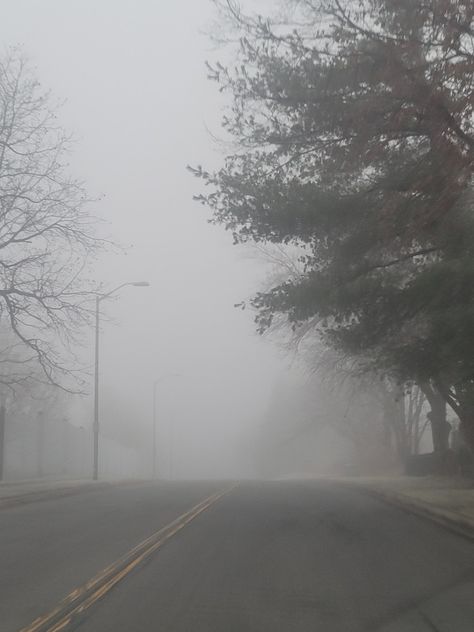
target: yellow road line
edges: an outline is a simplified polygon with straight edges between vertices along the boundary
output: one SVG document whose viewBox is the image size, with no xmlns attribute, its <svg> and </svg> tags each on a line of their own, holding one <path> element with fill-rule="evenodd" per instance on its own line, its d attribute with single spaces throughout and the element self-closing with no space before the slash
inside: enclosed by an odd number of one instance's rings
<svg viewBox="0 0 474 632">
<path fill-rule="evenodd" d="M 75 617 L 81 614 L 103 597 L 119 582 L 123 579 L 144 560 L 150 556 L 168 540 L 235 487 L 233 484 L 232 486 L 223 491 L 217 492 L 202 501 L 164 527 L 147 538 L 134 547 L 124 556 L 101 571 L 84 585 L 75 589 L 64 598 L 57 607 L 50 612 L 36 619 L 29 625 L 21 629 L 20 632 L 59 632 L 67 627 Z"/>
</svg>

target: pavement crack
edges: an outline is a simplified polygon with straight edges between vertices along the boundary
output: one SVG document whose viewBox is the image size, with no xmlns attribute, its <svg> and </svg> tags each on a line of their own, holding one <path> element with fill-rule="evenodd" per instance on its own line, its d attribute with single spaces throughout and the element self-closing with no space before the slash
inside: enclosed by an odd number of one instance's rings
<svg viewBox="0 0 474 632">
<path fill-rule="evenodd" d="M 433 632 L 442 632 L 434 623 L 428 616 L 427 614 L 420 610 L 417 610 L 418 613 L 420 617 L 428 626 Z"/>
</svg>

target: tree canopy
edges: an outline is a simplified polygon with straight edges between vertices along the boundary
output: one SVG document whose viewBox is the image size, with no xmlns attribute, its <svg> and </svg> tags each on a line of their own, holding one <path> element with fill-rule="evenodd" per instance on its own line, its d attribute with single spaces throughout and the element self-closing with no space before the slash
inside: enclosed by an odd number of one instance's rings
<svg viewBox="0 0 474 632">
<path fill-rule="evenodd" d="M 102 243 L 94 235 L 94 220 L 87 211 L 87 195 L 81 182 L 69 176 L 66 163 L 72 140 L 58 124 L 55 105 L 50 94 L 42 89 L 32 68 L 20 51 L 12 50 L 0 59 L 0 328 L 3 343 L 0 349 L 0 383 L 11 387 L 29 380 L 44 380 L 65 386 L 70 377 L 77 377 L 73 370 L 74 347 L 81 327 L 88 322 L 93 286 L 87 279 L 87 265 Z"/>
<path fill-rule="evenodd" d="M 239 147 L 214 174 L 200 167 L 193 170 L 210 188 L 197 198 L 213 210 L 213 220 L 232 232 L 236 242 L 254 241 L 304 245 L 303 274 L 254 296 L 259 331 L 267 330 L 276 314 L 284 314 L 295 328 L 312 319 L 324 339 L 334 347 L 363 358 L 369 367 L 390 371 L 404 380 L 432 381 L 458 413 L 474 446 L 474 341 L 472 172 L 474 155 L 473 105 L 474 59 L 474 4 L 469 0 L 301 0 L 286 3 L 286 15 L 261 16 L 244 13 L 235 1 L 217 2 L 222 15 L 239 34 L 235 65 L 209 65 L 209 75 L 231 98 L 231 106 L 223 118 L 223 128 Z"/>
</svg>

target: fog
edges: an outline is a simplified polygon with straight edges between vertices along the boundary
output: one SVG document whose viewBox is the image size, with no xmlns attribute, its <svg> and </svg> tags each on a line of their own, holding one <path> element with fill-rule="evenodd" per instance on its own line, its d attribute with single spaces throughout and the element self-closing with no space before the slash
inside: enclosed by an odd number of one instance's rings
<svg viewBox="0 0 474 632">
<path fill-rule="evenodd" d="M 93 205 L 93 213 L 105 221 L 99 230 L 124 249 L 103 254 L 92 272 L 107 290 L 128 281 L 147 280 L 150 288 L 127 287 L 104 305 L 100 347 L 100 435 L 138 453 L 137 475 L 146 476 L 151 466 L 153 381 L 177 372 L 182 377 L 165 379 L 157 387 L 157 434 L 160 471 L 169 471 L 169 447 L 171 423 L 174 437 L 174 476 L 235 476 L 248 474 L 245 452 L 249 434 L 262 417 L 275 377 L 285 364 L 273 346 L 256 337 L 251 315 L 234 308 L 234 304 L 247 297 L 258 287 L 258 270 L 233 247 L 229 235 L 207 223 L 208 213 L 192 200 L 197 184 L 185 169 L 188 163 L 218 164 L 221 155 L 208 131 L 218 128 L 222 103 L 206 78 L 205 61 L 211 52 L 208 38 L 202 33 L 210 24 L 213 9 L 207 0 L 172 2 L 93 1 L 31 0 L 4 3 L 0 31 L 3 47 L 20 45 L 35 67 L 43 86 L 64 102 L 59 111 L 60 123 L 78 139 L 70 159 L 70 172 L 84 180 L 91 195 L 102 199 Z M 92 398 L 75 399 L 68 414 L 73 425 L 89 428 L 93 420 Z M 93 330 L 89 342 L 81 352 L 91 374 L 93 367 Z M 120 465 L 111 469 L 120 476 Z"/>
<path fill-rule="evenodd" d="M 474 81 L 474 0 L 2 0 L 0 16 L 0 569 L 0 632 L 132 632 L 140 630 L 262 632 L 473 631 L 474 447 Z"/>
<path fill-rule="evenodd" d="M 191 199 L 201 185 L 186 171 L 186 164 L 219 167 L 226 152 L 218 141 L 225 100 L 206 77 L 205 61 L 227 53 L 213 50 L 209 36 L 215 10 L 208 0 L 155 1 L 79 0 L 18 0 L 4 3 L 0 34 L 4 48 L 19 45 L 43 83 L 62 103 L 58 111 L 59 123 L 73 133 L 76 143 L 70 157 L 70 172 L 83 180 L 92 198 L 91 211 L 102 220 L 98 232 L 115 243 L 92 266 L 91 275 L 108 291 L 126 282 L 147 281 L 150 287 L 127 287 L 101 303 L 100 354 L 100 477 L 150 477 L 153 472 L 153 420 L 155 414 L 156 476 L 163 478 L 233 478 L 339 472 L 354 459 L 354 444 L 340 425 L 352 394 L 327 386 L 278 344 L 278 337 L 263 338 L 256 335 L 252 312 L 235 309 L 235 304 L 249 298 L 272 278 L 272 266 L 233 246 L 230 234 L 208 223 L 209 212 Z M 87 373 L 84 396 L 60 396 L 60 406 L 48 413 L 46 404 L 33 399 L 23 411 L 12 405 L 6 431 L 6 476 L 19 478 L 59 474 L 89 477 L 92 465 L 94 333 L 92 327 L 78 353 Z M 312 397 L 301 396 L 301 388 Z"/>
</svg>

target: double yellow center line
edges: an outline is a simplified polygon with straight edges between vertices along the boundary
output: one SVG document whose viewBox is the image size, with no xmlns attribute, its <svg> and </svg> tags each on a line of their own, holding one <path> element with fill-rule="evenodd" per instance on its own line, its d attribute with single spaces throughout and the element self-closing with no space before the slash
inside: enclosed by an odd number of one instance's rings
<svg viewBox="0 0 474 632">
<path fill-rule="evenodd" d="M 105 595 L 143 561 L 149 557 L 168 540 L 235 487 L 233 485 L 223 491 L 218 492 L 206 498 L 170 523 L 144 540 L 115 562 L 101 571 L 84 585 L 74 590 L 61 601 L 51 612 L 39 617 L 29 625 L 21 629 L 20 632 L 58 632 L 67 628 L 69 624 L 84 614 L 84 612 Z"/>
</svg>

